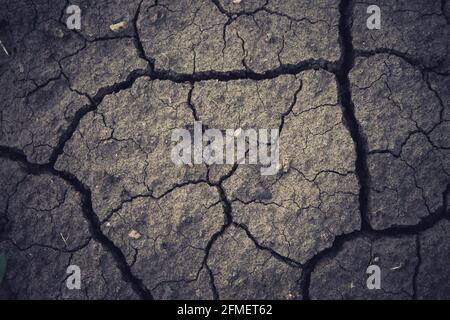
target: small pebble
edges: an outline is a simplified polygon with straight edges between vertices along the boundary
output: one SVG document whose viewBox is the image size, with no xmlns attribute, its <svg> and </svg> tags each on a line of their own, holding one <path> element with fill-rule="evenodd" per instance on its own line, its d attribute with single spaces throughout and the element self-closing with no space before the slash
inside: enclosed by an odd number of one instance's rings
<svg viewBox="0 0 450 320">
<path fill-rule="evenodd" d="M 141 234 L 135 230 L 131 230 L 128 235 L 131 238 L 136 240 L 141 238 Z"/>
<path fill-rule="evenodd" d="M 118 31 L 126 27 L 126 23 L 125 21 L 121 21 L 121 22 L 114 24 L 110 25 L 110 30 L 114 32 Z"/>
</svg>

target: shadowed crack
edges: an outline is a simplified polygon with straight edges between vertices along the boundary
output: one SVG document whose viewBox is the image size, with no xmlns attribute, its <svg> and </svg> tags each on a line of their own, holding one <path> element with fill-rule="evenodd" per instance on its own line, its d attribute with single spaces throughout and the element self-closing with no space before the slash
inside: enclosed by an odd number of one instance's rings
<svg viewBox="0 0 450 320">
<path fill-rule="evenodd" d="M 410 235 L 417 235 L 433 227 L 441 221 L 445 219 L 450 220 L 450 209 L 448 206 L 448 199 L 450 195 L 450 183 L 443 193 L 443 206 L 433 213 L 423 218 L 417 225 L 393 227 L 383 230 L 357 230 L 351 233 L 338 236 L 335 239 L 332 246 L 320 252 L 310 259 L 303 265 L 304 271 L 301 282 L 301 289 L 302 295 L 305 299 L 310 300 L 309 291 L 311 275 L 317 265 L 323 258 L 336 256 L 344 244 L 364 235 L 372 236 L 380 238 L 383 237 L 394 237 Z M 420 253 L 418 250 L 418 256 L 419 260 L 418 264 L 420 264 Z M 416 268 L 416 274 L 418 271 L 419 265 Z M 413 292 L 417 292 L 415 288 Z"/>
<path fill-rule="evenodd" d="M 245 225 L 233 222 L 232 203 L 228 198 L 222 184 L 237 171 L 238 164 L 216 182 L 206 181 L 200 180 L 217 189 L 224 212 L 224 222 L 220 229 L 211 237 L 206 246 L 201 268 L 205 268 L 210 278 L 210 284 L 214 299 L 219 299 L 219 293 L 215 284 L 214 275 L 207 262 L 213 245 L 226 231 L 232 225 L 242 229 L 259 250 L 267 251 L 277 259 L 289 265 L 303 269 L 300 285 L 303 299 L 310 299 L 309 290 L 312 273 L 317 265 L 323 258 L 336 255 L 345 243 L 364 235 L 379 237 L 391 237 L 405 235 L 416 235 L 416 247 L 418 259 L 413 279 L 413 298 L 417 299 L 417 278 L 421 262 L 419 234 L 435 225 L 443 219 L 449 219 L 448 199 L 450 192 L 449 184 L 443 194 L 443 207 L 421 219 L 418 224 L 406 226 L 394 226 L 384 230 L 374 230 L 370 224 L 368 216 L 368 203 L 370 184 L 370 179 L 367 162 L 367 143 L 355 114 L 355 106 L 353 102 L 349 75 L 357 57 L 369 57 L 379 54 L 388 54 L 398 57 L 424 72 L 432 72 L 443 75 L 436 70 L 439 66 L 427 66 L 421 61 L 405 53 L 383 47 L 371 51 L 354 49 L 351 31 L 353 17 L 354 1 L 342 0 L 339 5 L 339 41 L 341 49 L 341 57 L 339 61 L 333 62 L 322 59 L 310 59 L 294 64 L 282 64 L 277 68 L 258 73 L 249 69 L 224 72 L 215 71 L 195 72 L 191 74 L 156 69 L 153 58 L 147 56 L 140 38 L 137 24 L 143 0 L 139 4 L 133 19 L 134 39 L 137 55 L 148 63 L 148 70 L 136 70 L 130 73 L 125 80 L 108 87 L 100 88 L 94 96 L 86 96 L 91 102 L 77 111 L 68 127 L 60 138 L 50 157 L 49 163 L 43 165 L 30 163 L 22 151 L 4 146 L 0 146 L 0 157 L 20 163 L 28 173 L 35 175 L 50 174 L 62 179 L 70 185 L 80 194 L 82 201 L 82 209 L 85 219 L 89 222 L 90 230 L 93 238 L 100 242 L 107 251 L 112 254 L 125 280 L 131 284 L 135 292 L 143 299 L 153 299 L 151 292 L 132 272 L 123 253 L 101 230 L 101 222 L 93 209 L 91 191 L 87 186 L 71 173 L 57 170 L 54 167 L 66 144 L 72 138 L 84 116 L 96 110 L 106 96 L 131 88 L 137 79 L 147 76 L 151 80 L 166 80 L 178 83 L 194 83 L 199 81 L 216 80 L 223 82 L 246 79 L 258 81 L 272 79 L 285 75 L 295 75 L 307 70 L 324 70 L 335 75 L 337 85 L 339 102 L 343 109 L 344 122 L 353 141 L 356 154 L 355 171 L 359 184 L 359 207 L 361 218 L 361 229 L 350 233 L 336 236 L 331 246 L 319 252 L 303 264 L 281 255 L 274 250 L 260 245 Z M 284 118 L 290 113 L 297 101 L 297 94 L 302 90 L 300 86 L 289 109 L 282 116 L 280 132 L 284 124 Z M 196 109 L 191 102 L 193 85 L 188 95 L 188 103 L 195 119 L 199 121 Z M 225 10 L 218 1 L 213 1 L 219 11 L 230 19 L 234 19 L 232 14 Z M 62 72 L 57 78 L 50 78 L 42 85 L 37 86 L 31 93 L 39 90 L 50 82 L 59 79 L 62 75 L 70 81 Z M 182 185 L 178 185 L 157 198 L 160 198 Z M 441 1 L 443 16 L 446 1 Z M 240 12 L 236 15 L 250 15 L 254 13 Z M 267 11 L 265 3 L 263 7 L 254 11 L 262 10 Z M 100 38 L 92 41 L 106 40 L 111 38 Z M 438 96 L 429 83 L 427 82 L 429 88 Z M 196 183 L 189 180 L 187 184 Z M 444 101 L 440 100 L 442 106 Z"/>
<path fill-rule="evenodd" d="M 217 288 L 215 284 L 214 273 L 213 275 L 212 271 L 206 263 L 205 266 L 205 267 L 207 271 L 210 278 L 210 286 L 213 294 L 213 298 L 214 300 L 218 300 L 220 299 L 219 294 Z"/>
<path fill-rule="evenodd" d="M 224 212 L 224 223 L 220 229 L 220 230 L 213 234 L 213 235 L 208 242 L 205 248 L 205 254 L 203 259 L 201 268 L 205 267 L 208 272 L 210 279 L 210 283 L 211 289 L 213 293 L 213 298 L 217 300 L 219 299 L 219 294 L 214 281 L 214 276 L 208 265 L 208 258 L 210 254 L 211 249 L 214 244 L 225 232 L 232 223 L 233 222 L 232 211 L 232 206 L 226 195 L 225 191 L 222 185 L 222 180 L 218 183 L 214 183 L 208 182 L 210 186 L 214 186 L 217 188 L 223 208 Z"/>
<path fill-rule="evenodd" d="M 178 83 L 190 82 L 191 83 L 210 80 L 227 81 L 248 79 L 258 81 L 273 79 L 283 75 L 295 75 L 304 71 L 313 70 L 318 70 L 322 69 L 328 72 L 335 72 L 336 68 L 335 63 L 322 59 L 310 59 L 294 64 L 285 64 L 273 69 L 265 71 L 261 73 L 255 72 L 249 69 L 245 70 L 236 70 L 224 72 L 215 71 L 195 72 L 191 74 L 169 71 L 155 70 L 150 73 L 150 78 L 156 80 L 169 80 Z"/>
<path fill-rule="evenodd" d="M 274 257 L 280 261 L 292 267 L 302 268 L 303 265 L 301 263 L 294 260 L 288 257 L 284 256 L 280 254 L 274 250 L 272 248 L 261 245 L 251 233 L 247 226 L 243 225 L 245 224 L 237 223 L 233 222 L 233 225 L 238 228 L 244 231 L 248 237 L 254 244 L 259 250 L 267 251 Z"/>
<path fill-rule="evenodd" d="M 151 292 L 146 288 L 141 279 L 137 278 L 132 272 L 123 253 L 101 230 L 101 223 L 94 211 L 92 205 L 91 190 L 80 181 L 76 177 L 70 173 L 54 169 L 52 165 L 48 164 L 43 165 L 39 164 L 35 164 L 28 162 L 24 153 L 19 150 L 7 147 L 0 146 L 0 158 L 6 159 L 20 163 L 26 172 L 33 175 L 49 174 L 58 177 L 63 180 L 79 193 L 82 200 L 82 211 L 85 218 L 89 225 L 90 232 L 93 239 L 97 240 L 112 256 L 116 262 L 117 266 L 121 272 L 124 280 L 130 283 L 133 289 L 138 296 L 143 299 L 153 299 Z"/>
<path fill-rule="evenodd" d="M 134 17 L 133 18 L 132 23 L 134 31 L 134 37 L 136 50 L 138 51 L 138 56 L 142 59 L 148 62 L 150 70 L 154 70 L 154 60 L 149 58 L 146 54 L 141 41 L 137 24 L 139 17 L 142 5 L 142 4 L 144 0 L 141 0 L 139 4 Z M 155 6 L 157 5 L 157 1 L 154 5 Z"/>
<path fill-rule="evenodd" d="M 304 271 L 300 284 L 301 292 L 304 299 L 310 300 L 309 290 L 311 279 L 311 275 L 319 261 L 328 256 L 335 256 L 346 242 L 350 241 L 365 234 L 380 236 L 416 235 L 432 227 L 443 219 L 448 219 L 450 215 L 448 211 L 448 197 L 450 193 L 450 186 L 449 184 L 443 194 L 443 206 L 433 213 L 423 218 L 420 222 L 415 225 L 407 226 L 396 226 L 383 230 L 374 230 L 371 226 L 368 217 L 369 174 L 367 164 L 367 143 L 362 133 L 354 112 L 355 107 L 352 100 L 349 77 L 349 74 L 354 64 L 355 54 L 353 47 L 351 31 L 352 15 L 354 5 L 353 1 L 342 0 L 340 4 L 339 9 L 341 15 L 339 23 L 339 32 L 342 54 L 339 67 L 336 72 L 339 100 L 343 108 L 344 119 L 351 136 L 354 142 L 357 157 L 355 165 L 356 169 L 356 174 L 360 185 L 359 198 L 359 206 L 361 217 L 361 230 L 357 230 L 350 233 L 338 236 L 334 240 L 332 246 L 320 252 L 307 261 L 303 266 Z M 416 287 L 413 292 L 416 296 Z M 412 60 L 411 63 L 417 63 Z"/>
<path fill-rule="evenodd" d="M 59 141 L 57 145 L 54 149 L 49 159 L 49 163 L 52 167 L 57 161 L 59 156 L 63 154 L 66 143 L 71 139 L 73 135 L 76 131 L 80 123 L 84 116 L 91 112 L 95 111 L 106 96 L 131 88 L 135 81 L 140 78 L 146 75 L 146 71 L 142 70 L 135 70 L 128 75 L 126 80 L 107 87 L 102 88 L 97 91 L 96 95 L 92 97 L 88 97 L 91 103 L 81 108 L 76 112 L 72 121 L 67 128 L 64 133 L 60 136 Z"/>
<path fill-rule="evenodd" d="M 397 50 L 388 48 L 377 48 L 373 50 L 354 50 L 354 57 L 360 57 L 369 58 L 379 54 L 386 54 L 394 56 L 399 58 L 403 60 L 413 67 L 417 68 L 424 72 L 433 72 L 439 75 L 448 75 L 450 74 L 437 71 L 441 65 L 442 65 L 443 61 L 439 62 L 434 66 L 428 66 L 422 61 L 406 53 L 401 52 Z"/>
<path fill-rule="evenodd" d="M 367 143 L 362 134 L 360 126 L 355 115 L 355 108 L 351 94 L 351 87 L 349 78 L 349 74 L 353 66 L 355 60 L 351 31 L 353 9 L 354 5 L 353 1 L 343 0 L 339 6 L 339 11 L 341 15 L 339 22 L 339 40 L 342 52 L 339 69 L 336 73 L 339 101 L 343 109 L 343 114 L 345 122 L 355 146 L 356 156 L 355 170 L 359 183 L 360 188 L 359 195 L 359 206 L 361 217 L 361 226 L 362 230 L 372 230 L 368 217 L 369 174 L 367 164 Z"/>
</svg>

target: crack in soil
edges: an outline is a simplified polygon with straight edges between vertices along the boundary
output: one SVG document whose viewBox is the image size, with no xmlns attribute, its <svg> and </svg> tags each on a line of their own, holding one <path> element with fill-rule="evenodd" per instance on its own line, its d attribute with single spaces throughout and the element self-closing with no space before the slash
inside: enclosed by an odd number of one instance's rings
<svg viewBox="0 0 450 320">
<path fill-rule="evenodd" d="M 13 161 L 18 162 L 23 165 L 26 172 L 33 175 L 49 174 L 58 177 L 67 183 L 80 194 L 82 203 L 82 211 L 85 218 L 89 225 L 90 232 L 93 238 L 103 245 L 105 250 L 109 252 L 116 262 L 118 268 L 121 272 L 124 280 L 130 283 L 132 288 L 139 297 L 146 300 L 152 300 L 153 297 L 150 291 L 146 288 L 141 279 L 137 278 L 132 272 L 122 251 L 108 237 L 104 235 L 101 229 L 101 223 L 92 206 L 91 190 L 86 186 L 71 173 L 55 170 L 51 164 L 35 164 L 28 162 L 25 155 L 21 151 L 2 146 L 0 148 L 0 157 Z"/>
<path fill-rule="evenodd" d="M 277 68 L 258 73 L 249 69 L 224 72 L 212 71 L 188 73 L 179 73 L 168 70 L 156 70 L 154 60 L 146 55 L 139 34 L 137 24 L 143 0 L 139 4 L 132 21 L 134 32 L 134 42 L 139 57 L 148 63 L 148 70 L 136 70 L 130 73 L 125 80 L 108 87 L 100 88 L 93 97 L 89 97 L 90 103 L 77 111 L 73 119 L 65 131 L 60 137 L 57 145 L 54 149 L 47 164 L 37 164 L 29 162 L 22 151 L 11 147 L 0 146 L 0 157 L 20 163 L 28 173 L 35 175 L 46 174 L 57 176 L 66 182 L 81 195 L 83 215 L 88 222 L 91 234 L 113 257 L 125 280 L 130 283 L 134 291 L 143 299 L 153 299 L 152 292 L 133 274 L 124 254 L 101 230 L 101 222 L 93 209 L 91 190 L 72 173 L 56 170 L 54 167 L 66 144 L 72 138 L 84 116 L 89 113 L 95 111 L 106 96 L 131 88 L 138 78 L 147 77 L 151 80 L 166 80 L 178 83 L 193 83 L 201 81 L 216 80 L 224 82 L 235 80 L 248 79 L 257 81 L 273 79 L 283 75 L 296 75 L 304 71 L 322 69 L 335 75 L 339 101 L 342 107 L 344 122 L 353 141 L 356 153 L 355 170 L 359 185 L 359 206 L 361 221 L 361 228 L 350 233 L 336 236 L 330 247 L 317 253 L 303 264 L 281 255 L 272 249 L 260 245 L 245 225 L 233 222 L 232 205 L 223 187 L 223 182 L 237 172 L 237 164 L 217 182 L 205 181 L 208 185 L 217 188 L 224 212 L 224 224 L 208 241 L 200 270 L 204 267 L 210 278 L 210 284 L 214 299 L 219 299 L 219 293 L 215 284 L 214 275 L 208 264 L 208 259 L 212 246 L 226 231 L 229 226 L 233 225 L 243 230 L 258 249 L 267 251 L 278 260 L 303 270 L 300 282 L 300 289 L 303 299 L 310 300 L 311 275 L 316 266 L 323 258 L 336 255 L 345 243 L 365 234 L 380 237 L 385 236 L 416 235 L 416 247 L 418 260 L 413 279 L 413 299 L 417 299 L 417 277 L 421 262 L 419 234 L 435 225 L 443 219 L 449 219 L 448 202 L 450 191 L 450 183 L 443 193 L 443 207 L 425 217 L 418 224 L 407 226 L 396 226 L 381 230 L 373 230 L 368 215 L 368 206 L 370 178 L 367 162 L 368 146 L 355 114 L 355 108 L 352 97 L 349 75 L 354 65 L 355 57 L 368 57 L 378 54 L 387 54 L 396 56 L 426 72 L 433 72 L 438 66 L 426 66 L 420 61 L 404 53 L 384 48 L 368 51 L 354 49 L 351 29 L 353 20 L 354 0 L 342 0 L 339 5 L 339 41 L 341 49 L 341 59 L 335 63 L 322 59 L 310 59 L 294 64 L 281 65 Z M 190 104 L 193 86 L 189 92 L 188 99 L 194 118 L 198 119 L 195 107 Z M 229 15 L 225 10 L 219 10 L 224 14 Z M 294 105 L 297 97 L 294 95 Z M 217 5 L 219 1 L 212 1 Z M 445 1 L 441 1 L 444 8 Z M 47 83 L 54 80 L 50 78 Z M 283 117 L 281 129 L 284 123 Z"/>
</svg>

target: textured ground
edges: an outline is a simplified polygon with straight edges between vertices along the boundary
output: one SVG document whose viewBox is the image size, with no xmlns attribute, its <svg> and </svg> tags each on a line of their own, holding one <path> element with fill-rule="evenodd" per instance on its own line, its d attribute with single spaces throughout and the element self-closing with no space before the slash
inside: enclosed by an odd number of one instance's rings
<svg viewBox="0 0 450 320">
<path fill-rule="evenodd" d="M 67 2 L 50 0 L 0 0 L 0 39 L 10 55 L 0 50 L 0 252 L 7 256 L 8 268 L 0 292 L 2 298 L 91 299 L 234 299 L 257 298 L 288 299 L 450 299 L 450 215 L 447 199 L 450 193 L 450 1 L 364 1 L 244 0 L 237 4 L 229 0 L 74 0 L 82 9 L 82 29 L 76 32 L 65 28 Z M 281 128 L 280 174 L 261 177 L 258 166 L 176 166 L 170 161 L 171 129 L 192 126 L 195 119 L 212 128 Z M 367 290 L 365 270 L 370 263 L 382 267 L 382 290 Z M 79 265 L 82 271 L 82 290 L 68 290 L 65 283 L 67 265 Z M 367 7 L 371 4 L 381 6 L 382 30 L 367 30 Z M 110 25 L 125 21 L 123 29 L 112 31 Z"/>
</svg>

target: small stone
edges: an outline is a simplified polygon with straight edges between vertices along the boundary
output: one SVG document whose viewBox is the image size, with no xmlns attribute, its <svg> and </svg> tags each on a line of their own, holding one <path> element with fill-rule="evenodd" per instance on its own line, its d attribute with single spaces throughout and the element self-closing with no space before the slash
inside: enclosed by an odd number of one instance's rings
<svg viewBox="0 0 450 320">
<path fill-rule="evenodd" d="M 124 21 L 120 21 L 122 22 L 119 22 L 115 24 L 110 25 L 110 30 L 114 32 L 116 32 L 126 27 L 126 22 Z"/>
<path fill-rule="evenodd" d="M 131 238 L 136 240 L 140 239 L 142 235 L 137 231 L 135 230 L 131 230 L 128 235 Z"/>
<path fill-rule="evenodd" d="M 233 4 L 240 4 L 242 0 L 233 0 L 233 2 L 232 0 Z"/>
<path fill-rule="evenodd" d="M 395 266 L 390 269 L 392 270 L 395 271 L 393 270 L 398 270 L 402 268 L 403 267 L 403 263 L 401 263 L 397 266 Z"/>
<path fill-rule="evenodd" d="M 3 50 L 6 54 L 7 55 L 9 56 L 9 53 L 6 48 L 0 40 L 0 48 L 1 46 Z"/>
</svg>

